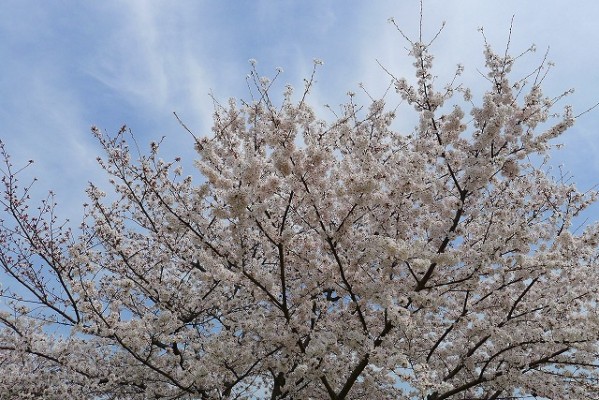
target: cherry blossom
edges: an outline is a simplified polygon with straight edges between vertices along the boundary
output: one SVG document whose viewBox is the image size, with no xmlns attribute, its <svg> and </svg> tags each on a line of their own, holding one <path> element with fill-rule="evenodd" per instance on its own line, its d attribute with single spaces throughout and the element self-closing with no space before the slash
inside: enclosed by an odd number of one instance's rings
<svg viewBox="0 0 599 400">
<path fill-rule="evenodd" d="M 394 101 L 406 100 L 420 119 L 414 132 L 400 132 L 393 128 L 397 110 L 386 106 L 393 94 L 360 107 L 355 93 L 333 121 L 319 118 L 309 102 L 314 73 L 298 98 L 288 86 L 279 105 L 270 98 L 275 80 L 260 77 L 254 59 L 249 77 L 258 93 L 252 101 L 216 102 L 212 135 L 194 137 L 200 180 L 184 175 L 178 159 L 168 162 L 159 157 L 160 141 L 142 152 L 126 127 L 112 137 L 94 128 L 93 133 L 105 151 L 99 162 L 113 186 L 107 191 L 90 183 L 84 221 L 76 231 L 60 221 L 52 195 L 37 205 L 30 198 L 31 187 L 19 183 L 20 172 L 2 146 L 3 215 L 0 227 L 0 263 L 5 275 L 0 316 L 0 397 L 62 399 L 166 399 L 283 398 L 348 399 L 497 399 L 518 398 L 581 399 L 598 398 L 599 316 L 597 312 L 599 228 L 595 223 L 576 230 L 575 219 L 597 198 L 594 192 L 580 192 L 566 177 L 552 173 L 545 162 L 556 138 L 572 126 L 576 118 L 570 107 L 555 111 L 562 96 L 548 97 L 541 91 L 545 65 L 522 79 L 510 71 L 519 58 L 484 47 L 489 88 L 479 100 L 458 82 L 468 67 L 457 66 L 455 81 L 438 90 L 428 43 L 411 40 L 409 54 L 414 59 L 415 79 L 393 77 Z"/>
</svg>

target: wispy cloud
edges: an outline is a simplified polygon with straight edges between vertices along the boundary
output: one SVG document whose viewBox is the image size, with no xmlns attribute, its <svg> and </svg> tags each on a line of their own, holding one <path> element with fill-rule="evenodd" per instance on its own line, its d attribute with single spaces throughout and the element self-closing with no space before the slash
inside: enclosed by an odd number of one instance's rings
<svg viewBox="0 0 599 400">
<path fill-rule="evenodd" d="M 245 2 L 147 1 L 135 0 L 126 2 L 52 3 L 1 2 L 0 9 L 0 133 L 16 159 L 36 159 L 35 173 L 42 178 L 43 186 L 56 188 L 65 201 L 78 205 L 85 182 L 102 178 L 93 161 L 99 149 L 87 132 L 93 123 L 112 133 L 127 122 L 141 143 L 167 135 L 165 146 L 168 154 L 194 158 L 191 140 L 172 115 L 175 110 L 199 136 L 210 132 L 212 105 L 208 92 L 225 101 L 228 96 L 249 97 L 244 78 L 249 69 L 248 58 L 258 59 L 260 73 L 273 76 L 275 67 L 284 67 L 280 83 L 291 83 L 301 91 L 302 79 L 310 75 L 313 57 L 326 61 L 318 73 L 312 101 L 320 109 L 326 102 L 333 107 L 344 101 L 347 90 L 358 92 L 360 81 L 374 97 L 382 94 L 391 80 L 377 64 L 377 60 L 399 77 L 413 74 L 402 37 L 385 21 L 393 15 L 407 35 L 418 35 L 419 3 L 384 0 L 375 2 L 265 1 Z M 581 111 L 598 101 L 596 90 L 598 54 L 589 47 L 599 36 L 594 27 L 599 15 L 599 4 L 591 0 L 579 1 L 576 7 L 564 8 L 561 1 L 548 1 L 543 4 L 506 0 L 499 5 L 473 0 L 452 2 L 425 0 L 424 38 L 433 36 L 444 19 L 448 24 L 434 48 L 440 85 L 452 74 L 458 61 L 466 65 L 465 83 L 479 87 L 484 80 L 475 70 L 482 67 L 482 38 L 475 28 L 483 25 L 490 42 L 501 47 L 506 42 L 511 18 L 515 14 L 511 47 L 517 53 L 535 41 L 541 51 L 552 44 L 550 58 L 558 64 L 545 84 L 552 95 L 574 86 L 579 90 L 570 100 Z M 595 155 L 599 142 L 594 134 L 596 114 L 587 114 L 563 140 L 569 145 L 557 156 L 560 161 L 573 165 L 572 172 L 590 183 L 599 169 Z M 536 67 L 543 54 L 523 61 L 523 69 Z M 398 100 L 390 95 L 390 103 Z"/>
</svg>

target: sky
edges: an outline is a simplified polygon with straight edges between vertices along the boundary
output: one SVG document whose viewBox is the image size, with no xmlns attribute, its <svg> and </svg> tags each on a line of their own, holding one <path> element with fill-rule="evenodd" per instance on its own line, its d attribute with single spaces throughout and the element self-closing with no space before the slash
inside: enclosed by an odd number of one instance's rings
<svg viewBox="0 0 599 400">
<path fill-rule="evenodd" d="M 378 63 L 398 76 L 414 76 L 405 42 L 388 20 L 391 16 L 408 36 L 418 37 L 420 3 L 416 0 L 391 1 L 317 0 L 110 1 L 58 1 L 0 0 L 0 137 L 17 166 L 36 160 L 24 177 L 37 177 L 36 194 L 53 189 L 65 217 L 76 218 L 80 216 L 89 180 L 107 188 L 106 178 L 94 159 L 102 152 L 89 130 L 92 124 L 111 135 L 126 123 L 141 145 L 165 137 L 163 148 L 165 158 L 183 157 L 186 167 L 194 159 L 193 140 L 172 115 L 174 110 L 198 137 L 210 133 L 213 105 L 210 94 L 225 103 L 229 97 L 249 98 L 246 76 L 250 70 L 249 59 L 256 59 L 260 74 L 274 76 L 278 67 L 283 69 L 280 88 L 289 83 L 300 89 L 304 78 L 309 77 L 315 57 L 325 62 L 317 73 L 317 84 L 309 100 L 319 110 L 342 103 L 348 91 L 358 92 L 360 82 L 375 96 L 382 95 L 390 80 Z M 599 72 L 598 31 L 599 3 L 595 0 L 550 0 L 538 1 L 424 0 L 423 38 L 432 38 L 445 20 L 447 25 L 432 47 L 440 80 L 451 75 L 457 63 L 465 65 L 464 81 L 476 91 L 486 83 L 479 73 L 483 65 L 483 39 L 477 28 L 482 26 L 490 43 L 498 50 L 504 50 L 513 16 L 513 26 L 510 47 L 516 55 L 534 43 L 539 51 L 521 60 L 519 71 L 532 71 L 541 61 L 546 50 L 556 65 L 545 82 L 546 94 L 555 95 L 574 87 L 576 92 L 566 100 L 579 113 L 599 102 Z M 555 154 L 554 163 L 563 163 L 581 189 L 588 189 L 599 182 L 598 134 L 599 108 L 581 117 L 575 126 L 560 140 L 566 147 Z M 599 210 L 593 209 L 591 218 L 599 221 Z M 397 117 L 409 122 L 414 114 Z M 332 118 L 325 112 L 319 117 Z"/>
</svg>

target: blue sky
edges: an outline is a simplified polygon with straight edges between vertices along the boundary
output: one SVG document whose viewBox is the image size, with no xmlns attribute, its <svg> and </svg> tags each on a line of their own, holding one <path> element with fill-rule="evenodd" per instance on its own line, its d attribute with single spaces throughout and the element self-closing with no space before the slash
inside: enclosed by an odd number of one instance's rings
<svg viewBox="0 0 599 400">
<path fill-rule="evenodd" d="M 122 124 L 128 124 L 141 144 L 165 136 L 165 157 L 181 156 L 189 161 L 194 157 L 191 139 L 171 114 L 174 110 L 198 136 L 210 132 L 212 105 L 208 92 L 225 102 L 228 97 L 249 97 L 245 77 L 250 69 L 247 59 L 254 58 L 262 75 L 274 75 L 276 67 L 284 68 L 279 81 L 301 87 L 303 78 L 310 74 L 314 57 L 325 61 L 317 76 L 318 83 L 310 101 L 317 107 L 341 104 L 347 91 L 359 91 L 358 84 L 362 81 L 372 94 L 381 95 L 390 80 L 377 63 L 377 59 L 397 76 L 412 76 L 411 61 L 406 55 L 405 42 L 386 20 L 392 16 L 407 34 L 415 37 L 418 32 L 419 4 L 417 0 L 391 1 L 314 0 L 198 1 L 40 1 L 2 0 L 0 4 L 0 134 L 16 164 L 34 158 L 35 163 L 28 173 L 39 178 L 38 190 L 55 189 L 64 213 L 76 218 L 85 199 L 83 191 L 89 180 L 103 184 L 104 178 L 94 158 L 101 151 L 88 131 L 92 124 L 114 134 Z M 450 75 L 458 62 L 465 64 L 464 81 L 476 88 L 485 83 L 476 70 L 482 68 L 482 38 L 476 29 L 482 25 L 490 42 L 501 50 L 506 43 L 511 17 L 515 14 L 512 45 L 515 54 L 536 43 L 539 52 L 521 62 L 522 71 L 535 69 L 549 45 L 549 59 L 557 63 L 546 82 L 546 92 L 554 96 L 572 87 L 577 91 L 567 100 L 579 113 L 599 101 L 599 55 L 597 51 L 599 3 L 593 0 L 571 2 L 554 0 L 535 1 L 425 0 L 424 35 L 433 36 L 443 20 L 448 25 L 433 47 L 439 76 Z M 564 163 L 583 190 L 599 182 L 599 162 L 598 109 L 580 119 L 561 141 L 567 146 L 555 155 L 555 162 Z"/>
</svg>

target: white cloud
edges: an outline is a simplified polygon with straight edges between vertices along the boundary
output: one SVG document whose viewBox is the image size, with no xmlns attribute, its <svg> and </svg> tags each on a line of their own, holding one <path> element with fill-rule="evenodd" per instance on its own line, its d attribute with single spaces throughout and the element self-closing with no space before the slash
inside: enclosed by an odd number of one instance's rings
<svg viewBox="0 0 599 400">
<path fill-rule="evenodd" d="M 127 122 L 142 143 L 166 135 L 167 152 L 192 159 L 191 139 L 171 115 L 175 110 L 198 135 L 209 132 L 213 105 L 208 93 L 212 90 L 217 98 L 224 100 L 229 96 L 248 97 L 244 76 L 249 71 L 248 58 L 257 58 L 260 73 L 272 76 L 277 65 L 285 69 L 279 83 L 292 83 L 300 92 L 303 78 L 310 75 L 313 57 L 326 61 L 316 76 L 318 82 L 311 99 L 318 108 L 327 103 L 334 107 L 344 101 L 347 90 L 359 92 L 358 83 L 362 81 L 375 97 L 382 94 L 390 79 L 378 66 L 377 59 L 397 76 L 414 75 L 402 37 L 385 21 L 393 15 L 408 35 L 418 35 L 418 2 L 379 1 L 375 2 L 264 1 L 255 2 L 137 1 L 124 2 L 108 1 L 91 5 L 33 6 L 17 2 L 0 4 L 0 55 L 6 55 L 0 69 L 0 134 L 17 158 L 37 158 L 36 170 L 48 185 L 69 193 L 101 175 L 93 165 L 93 156 L 98 151 L 87 131 L 92 123 L 112 132 Z M 429 38 L 444 19 L 447 25 L 434 47 L 440 83 L 452 73 L 457 62 L 466 64 L 465 83 L 479 85 L 483 80 L 476 71 L 482 64 L 482 38 L 475 28 L 483 25 L 490 42 L 500 47 L 506 42 L 511 16 L 515 14 L 512 48 L 516 53 L 536 41 L 541 51 L 552 44 L 551 58 L 558 64 L 546 82 L 550 94 L 576 86 L 578 91 L 570 100 L 581 111 L 598 101 L 596 90 L 598 55 L 590 47 L 598 37 L 594 23 L 599 17 L 599 4 L 586 0 L 566 9 L 559 0 L 540 3 L 506 0 L 500 4 L 470 0 L 455 2 L 425 0 L 424 28 Z M 575 175 L 599 170 L 594 151 L 598 142 L 593 133 L 597 112 L 586 115 L 564 139 L 570 146 L 558 154 L 562 162 L 576 164 Z M 542 53 L 523 62 L 523 69 L 537 66 Z"/>
</svg>

